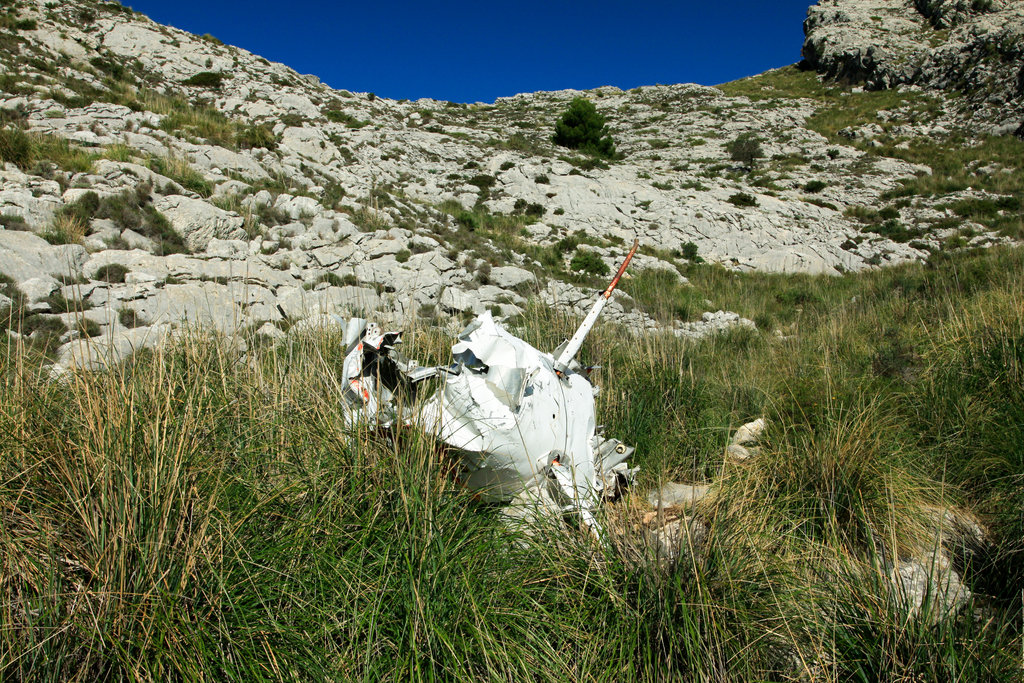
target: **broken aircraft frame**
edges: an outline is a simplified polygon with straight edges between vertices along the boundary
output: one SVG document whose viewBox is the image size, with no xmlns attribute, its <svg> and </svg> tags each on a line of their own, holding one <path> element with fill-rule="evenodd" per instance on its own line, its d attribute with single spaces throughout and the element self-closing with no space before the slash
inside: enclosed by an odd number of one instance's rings
<svg viewBox="0 0 1024 683">
<path fill-rule="evenodd" d="M 346 355 L 342 369 L 343 399 L 349 408 L 350 424 L 365 423 L 387 427 L 398 420 L 414 425 L 462 453 L 462 482 L 484 500 L 499 502 L 517 501 L 533 510 L 574 512 L 594 533 L 601 533 L 593 511 L 603 498 L 615 498 L 622 487 L 632 482 L 636 472 L 624 463 L 634 450 L 617 440 L 604 437 L 597 428 L 594 398 L 598 390 L 589 380 L 589 369 L 581 367 L 574 359 L 639 246 L 635 243 L 610 284 L 600 295 L 574 335 L 553 353 L 542 352 L 507 331 L 486 311 L 461 332 L 452 348 L 454 364 L 447 367 L 426 367 L 404 357 L 395 347 L 401 342 L 401 332 L 383 332 L 378 324 L 354 317 L 345 324 Z M 399 386 L 414 386 L 434 377 L 440 379 L 440 387 L 413 410 L 399 408 L 394 396 Z"/>
</svg>

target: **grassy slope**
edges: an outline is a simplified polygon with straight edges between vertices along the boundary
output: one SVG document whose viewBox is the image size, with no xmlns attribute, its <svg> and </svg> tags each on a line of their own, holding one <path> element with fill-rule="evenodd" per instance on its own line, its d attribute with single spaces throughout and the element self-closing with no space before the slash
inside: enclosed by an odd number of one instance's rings
<svg viewBox="0 0 1024 683">
<path fill-rule="evenodd" d="M 973 140 L 954 130 L 944 134 L 911 137 L 901 136 L 900 125 L 932 123 L 945 107 L 958 108 L 957 96 L 934 92 L 885 90 L 879 91 L 857 91 L 820 81 L 816 74 L 791 66 L 720 86 L 727 95 L 748 97 L 754 100 L 783 102 L 796 97 L 813 100 L 819 107 L 806 126 L 838 144 L 856 146 L 873 157 L 890 157 L 928 166 L 932 171 L 905 183 L 904 187 L 883 198 L 892 206 L 902 201 L 919 202 L 940 199 L 947 195 L 969 189 L 1006 196 L 1002 204 L 954 199 L 948 205 L 960 222 L 968 218 L 1001 235 L 1019 239 L 1024 235 L 1024 207 L 1019 200 L 1024 194 L 1024 141 L 1013 136 L 984 136 Z M 838 135 L 843 128 L 862 126 L 869 123 L 879 124 L 885 132 L 877 138 L 878 147 L 863 141 L 853 142 Z M 894 116 L 878 119 L 879 111 L 895 112 Z M 929 226 L 912 226 L 926 231 Z"/>
<path fill-rule="evenodd" d="M 720 481 L 722 495 L 703 511 L 714 529 L 704 551 L 669 575 L 636 558 L 646 551 L 632 533 L 598 556 L 586 540 L 564 532 L 516 545 L 502 532 L 494 510 L 475 503 L 450 480 L 451 456 L 413 433 L 346 435 L 338 401 L 339 339 L 324 338 L 277 349 L 261 348 L 244 363 L 206 338 L 102 374 L 76 376 L 63 385 L 45 381 L 29 357 L 7 349 L 0 388 L 0 556 L 3 560 L 0 665 L 6 678 L 42 680 L 237 678 L 241 679 L 656 680 L 671 676 L 747 680 L 805 675 L 830 679 L 1001 680 L 1011 678 L 1018 644 L 1024 459 L 1024 252 L 1001 249 L 838 278 L 739 275 L 708 267 L 689 274 L 740 313 L 770 315 L 792 338 L 742 331 L 697 346 L 657 335 L 638 339 L 603 327 L 586 344 L 587 360 L 601 362 L 600 414 L 610 434 L 636 442 L 645 487 L 661 477 Z M 919 516 L 923 505 L 963 504 L 990 523 L 995 545 L 964 574 L 979 596 L 973 608 L 928 627 L 905 621 L 877 559 L 882 546 L 910 553 L 933 542 Z M 722 454 L 731 428 L 763 413 L 774 423 L 764 455 L 745 466 L 726 465 Z M 573 323 L 537 310 L 525 320 L 524 336 L 546 349 L 564 337 Z M 447 339 L 423 329 L 411 335 L 412 353 L 443 361 Z M 616 507 L 614 527 L 629 526 L 628 505 Z"/>
</svg>

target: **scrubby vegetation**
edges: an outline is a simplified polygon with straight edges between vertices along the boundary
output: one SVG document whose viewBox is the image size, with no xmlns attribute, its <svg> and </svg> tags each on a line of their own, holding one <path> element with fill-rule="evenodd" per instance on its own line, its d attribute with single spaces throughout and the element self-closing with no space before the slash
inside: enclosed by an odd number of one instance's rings
<svg viewBox="0 0 1024 683">
<path fill-rule="evenodd" d="M 614 158 L 615 154 L 614 142 L 608 132 L 605 118 L 588 99 L 576 97 L 556 123 L 553 141 L 557 145 L 580 151 L 600 158 Z"/>
<path fill-rule="evenodd" d="M 763 148 L 759 139 L 751 133 L 745 133 L 738 136 L 726 145 L 726 150 L 729 154 L 732 160 L 742 164 L 749 169 L 753 169 L 758 159 L 764 156 Z"/>
<path fill-rule="evenodd" d="M 225 77 L 224 73 L 214 72 L 198 72 L 181 82 L 185 85 L 204 88 L 216 89 L 220 89 Z"/>
<path fill-rule="evenodd" d="M 278 348 L 252 347 L 244 364 L 219 340 L 191 338 L 108 371 L 52 382 L 34 368 L 32 351 L 12 345 L 0 358 L 0 439 L 4 628 L 0 632 L 4 679 L 369 679 L 522 680 L 1014 680 L 1020 671 L 1024 477 L 1024 256 L 1020 250 L 996 249 L 837 278 L 742 274 L 707 265 L 689 265 L 686 276 L 717 305 L 759 318 L 762 331 L 728 334 L 696 346 L 668 335 L 639 337 L 603 326 L 586 342 L 583 361 L 600 363 L 599 414 L 609 433 L 636 444 L 642 492 L 662 478 L 719 481 L 719 494 L 698 511 L 710 524 L 710 536 L 691 557 L 670 571 L 660 569 L 634 527 L 641 522 L 628 498 L 608 511 L 613 543 L 603 547 L 567 528 L 529 538 L 510 536 L 493 508 L 475 502 L 451 479 L 452 456 L 412 430 L 347 431 L 337 391 L 342 354 L 340 339 L 312 336 Z M 962 610 L 947 614 L 932 604 L 920 618 L 907 617 L 899 589 L 888 580 L 887 552 L 912 553 L 935 544 L 921 511 L 959 506 L 981 516 L 993 541 L 960 570 L 976 597 Z M 741 466 L 722 459 L 731 428 L 764 414 L 773 424 L 760 457 Z M 556 313 L 531 308 L 517 330 L 540 348 L 554 348 L 577 324 Z M 427 362 L 446 362 L 448 339 L 437 331 L 417 328 L 408 334 L 409 352 Z M 650 306 L 671 306 L 680 286 L 665 281 L 642 288 Z"/>
<path fill-rule="evenodd" d="M 65 205 L 58 214 L 58 219 L 74 222 L 79 225 L 87 225 L 92 218 L 103 218 L 111 220 L 118 228 L 133 230 L 155 241 L 159 254 L 185 253 L 187 249 L 183 239 L 173 228 L 167 218 L 152 205 L 152 185 L 147 182 L 141 182 L 133 189 L 126 190 L 118 194 L 101 198 L 94 192 L 86 192 L 75 201 Z"/>
</svg>

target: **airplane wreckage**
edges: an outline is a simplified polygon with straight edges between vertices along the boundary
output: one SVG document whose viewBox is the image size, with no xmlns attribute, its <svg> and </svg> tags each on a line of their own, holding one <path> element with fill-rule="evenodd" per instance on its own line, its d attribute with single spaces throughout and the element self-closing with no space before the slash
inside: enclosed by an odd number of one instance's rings
<svg viewBox="0 0 1024 683">
<path fill-rule="evenodd" d="M 349 423 L 387 427 L 399 421 L 414 425 L 460 452 L 464 463 L 461 481 L 484 501 L 511 502 L 528 517 L 560 513 L 575 514 L 597 536 L 602 532 L 593 512 L 603 499 L 614 499 L 624 487 L 632 483 L 636 473 L 625 462 L 635 449 L 601 434 L 597 425 L 594 399 L 599 389 L 589 382 L 590 368 L 584 368 L 574 359 L 638 249 L 636 241 L 621 266 L 572 337 L 551 353 L 542 352 L 505 330 L 487 311 L 465 327 L 452 347 L 454 364 L 427 368 L 397 352 L 402 332 L 383 332 L 378 324 L 354 317 L 345 324 L 346 355 L 342 371 Z M 441 385 L 414 410 L 400 408 L 395 396 L 401 387 L 414 387 L 437 377 Z"/>
</svg>

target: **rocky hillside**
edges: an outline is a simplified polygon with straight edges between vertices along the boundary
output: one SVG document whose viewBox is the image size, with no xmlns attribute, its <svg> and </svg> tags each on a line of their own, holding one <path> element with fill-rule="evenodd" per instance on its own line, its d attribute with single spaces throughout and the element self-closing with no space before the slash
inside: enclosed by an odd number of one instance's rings
<svg viewBox="0 0 1024 683">
<path fill-rule="evenodd" d="M 604 268 L 613 267 L 635 236 L 644 247 L 632 270 L 667 269 L 676 283 L 697 262 L 776 272 L 836 273 L 926 257 L 937 251 L 1020 239 L 1021 144 L 1012 137 L 989 137 L 962 123 L 962 99 L 942 91 L 921 90 L 918 77 L 882 79 L 883 85 L 915 84 L 880 93 L 835 85 L 795 66 L 717 88 L 688 85 L 523 94 L 486 104 L 391 100 L 329 88 L 316 79 L 219 41 L 166 27 L 114 2 L 21 0 L 5 3 L 0 20 L 0 156 L 3 162 L 0 208 L 0 302 L 8 334 L 34 340 L 64 366 L 121 356 L 185 322 L 279 337 L 291 328 L 330 322 L 322 315 L 373 311 L 392 319 L 459 317 L 486 309 L 516 317 L 532 300 L 582 313 Z M 862 77 L 875 85 L 883 48 L 864 48 L 863 71 L 852 71 L 842 55 L 860 54 L 839 39 L 852 33 L 878 43 L 892 12 L 876 22 L 872 0 L 844 0 L 812 8 L 808 22 L 807 60 L 831 76 Z M 743 321 L 716 308 L 714 292 L 697 293 L 707 313 L 666 319 L 644 309 L 641 286 L 627 282 L 607 316 L 634 329 L 665 328 L 695 338 Z M 553 124 L 574 96 L 587 96 L 607 118 L 621 158 L 608 162 L 578 155 L 552 143 Z M 969 34 L 989 46 L 976 27 L 998 19 L 1009 32 L 1020 11 L 1002 6 L 942 15 L 956 27 L 926 29 L 953 41 Z M 736 140 L 747 138 L 747 154 L 737 154 Z M 996 61 L 1013 66 L 1005 50 Z"/>
<path fill-rule="evenodd" d="M 806 40 L 802 52 L 809 65 L 831 77 L 866 83 L 869 88 L 879 89 L 911 84 L 960 93 L 965 96 L 958 113 L 982 132 L 1024 134 L 1024 2 L 1017 0 L 905 0 L 896 3 L 883 0 L 823 0 L 810 9 L 805 25 Z"/>
</svg>

